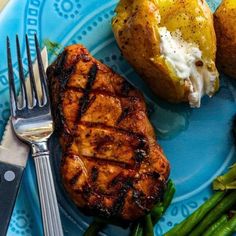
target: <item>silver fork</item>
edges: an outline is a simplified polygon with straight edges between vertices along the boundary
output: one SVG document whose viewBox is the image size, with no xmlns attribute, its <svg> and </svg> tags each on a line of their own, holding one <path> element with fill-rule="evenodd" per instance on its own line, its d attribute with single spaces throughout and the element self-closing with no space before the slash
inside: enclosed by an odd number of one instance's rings
<svg viewBox="0 0 236 236">
<path fill-rule="evenodd" d="M 43 66 L 39 45 L 36 35 L 35 36 L 35 44 L 40 78 L 42 96 L 40 98 L 39 95 L 33 70 L 28 38 L 26 34 L 26 44 L 28 64 L 29 75 L 31 87 L 31 95 L 32 99 L 30 99 L 29 90 L 27 94 L 23 68 L 18 36 L 16 36 L 17 57 L 20 82 L 20 100 L 17 99 L 12 62 L 9 37 L 7 40 L 7 50 L 8 66 L 9 86 L 11 110 L 11 122 L 16 135 L 20 140 L 30 145 L 33 158 L 35 164 L 40 200 L 44 232 L 45 236 L 62 236 L 63 234 L 58 206 L 56 196 L 49 158 L 49 152 L 47 142 L 53 131 L 53 124 L 51 114 L 49 95 L 47 87 L 46 76 Z"/>
</svg>

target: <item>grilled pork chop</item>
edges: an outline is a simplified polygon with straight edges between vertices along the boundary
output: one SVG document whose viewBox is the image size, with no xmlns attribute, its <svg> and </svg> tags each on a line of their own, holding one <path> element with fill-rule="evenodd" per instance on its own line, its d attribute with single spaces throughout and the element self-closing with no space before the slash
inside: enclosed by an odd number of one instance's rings
<svg viewBox="0 0 236 236">
<path fill-rule="evenodd" d="M 93 215 L 120 218 L 126 220 L 135 220 L 148 212 L 161 199 L 164 187 L 169 174 L 169 164 L 156 140 L 155 134 L 147 116 L 147 112 L 143 96 L 123 78 L 114 72 L 108 67 L 92 57 L 83 45 L 73 45 L 66 48 L 52 65 L 47 70 L 52 101 L 53 114 L 57 131 L 59 135 L 62 148 L 63 157 L 61 165 L 61 174 L 65 188 L 78 207 Z"/>
</svg>

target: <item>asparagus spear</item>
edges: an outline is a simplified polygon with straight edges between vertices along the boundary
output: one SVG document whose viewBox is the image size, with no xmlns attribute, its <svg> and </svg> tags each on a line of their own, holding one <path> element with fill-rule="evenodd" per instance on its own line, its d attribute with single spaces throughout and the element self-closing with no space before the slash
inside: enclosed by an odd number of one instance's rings
<svg viewBox="0 0 236 236">
<path fill-rule="evenodd" d="M 187 218 L 179 224 L 177 225 L 165 234 L 165 236 L 173 236 L 180 235 L 182 236 L 189 235 L 189 234 L 194 227 L 205 217 L 205 215 L 219 203 L 225 195 L 227 193 L 223 192 L 217 192 L 214 194 L 201 206 Z"/>
<path fill-rule="evenodd" d="M 136 224 L 135 222 L 131 231 L 130 236 L 138 236 L 139 230 L 140 232 L 140 227 L 142 227 L 140 222 L 136 222 Z"/>
<path fill-rule="evenodd" d="M 151 215 L 149 214 L 145 216 L 144 221 L 144 235 L 147 236 L 154 236 L 153 227 L 152 218 L 151 220 Z"/>
<path fill-rule="evenodd" d="M 236 215 L 234 215 L 230 220 L 218 228 L 217 229 L 214 233 L 214 235 L 219 236 L 229 236 L 233 234 L 233 232 L 236 232 Z"/>
<path fill-rule="evenodd" d="M 166 190 L 164 194 L 163 201 L 163 203 L 164 213 L 166 209 L 167 209 L 171 202 L 173 198 L 175 191 L 175 187 L 173 181 L 170 179 L 167 184 L 167 186 Z"/>
<path fill-rule="evenodd" d="M 205 233 L 204 232 L 203 236 L 210 236 L 214 235 L 214 233 L 217 229 L 218 228 L 220 227 L 228 221 L 228 217 L 225 213 L 225 215 L 222 215 L 222 217 L 209 227 Z"/>
<path fill-rule="evenodd" d="M 232 191 L 232 192 L 225 196 L 215 208 L 210 211 L 204 219 L 205 220 L 201 221 L 199 225 L 191 232 L 191 236 L 197 236 L 202 235 L 203 232 L 214 222 L 223 214 L 230 210 L 236 203 L 236 191 Z"/>
<path fill-rule="evenodd" d="M 143 231 L 143 224 L 141 222 L 139 228 L 137 235 L 138 236 L 144 236 Z"/>
<path fill-rule="evenodd" d="M 151 212 L 152 221 L 153 225 L 155 225 L 161 217 L 163 215 L 164 211 L 164 206 L 163 208 L 162 204 L 158 204 L 160 205 L 156 205 Z"/>
<path fill-rule="evenodd" d="M 163 201 L 163 202 L 158 203 L 153 209 L 151 212 L 152 221 L 153 225 L 155 225 L 161 217 L 163 215 L 170 204 L 173 198 L 175 192 L 175 188 L 174 184 L 172 180 L 169 180 L 167 184 L 167 186 L 164 194 Z"/>
<path fill-rule="evenodd" d="M 94 236 L 98 235 L 99 231 L 106 225 L 104 223 L 96 220 L 94 220 L 89 226 L 85 232 L 83 236 Z"/>
</svg>

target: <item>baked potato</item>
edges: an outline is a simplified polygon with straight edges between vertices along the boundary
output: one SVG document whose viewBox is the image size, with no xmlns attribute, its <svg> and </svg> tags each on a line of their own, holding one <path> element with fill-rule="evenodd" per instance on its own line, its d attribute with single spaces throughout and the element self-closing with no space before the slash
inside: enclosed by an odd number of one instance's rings
<svg viewBox="0 0 236 236">
<path fill-rule="evenodd" d="M 217 65 L 221 71 L 235 79 L 236 77 L 236 0 L 223 0 L 221 4 L 216 11 L 214 15 L 214 21 L 217 39 Z"/>
<path fill-rule="evenodd" d="M 193 107 L 200 107 L 201 97 L 205 94 L 212 96 L 219 88 L 218 72 L 215 65 L 216 41 L 212 14 L 205 0 L 120 0 L 116 10 L 116 14 L 112 20 L 112 26 L 116 40 L 124 56 L 136 70 L 147 82 L 156 94 L 160 97 L 175 103 L 186 101 Z"/>
</svg>

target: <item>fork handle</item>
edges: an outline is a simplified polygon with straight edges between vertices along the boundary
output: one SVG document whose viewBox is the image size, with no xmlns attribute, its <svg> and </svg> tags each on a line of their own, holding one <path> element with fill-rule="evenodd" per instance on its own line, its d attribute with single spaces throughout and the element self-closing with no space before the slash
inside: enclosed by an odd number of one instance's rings
<svg viewBox="0 0 236 236">
<path fill-rule="evenodd" d="M 61 223 L 59 210 L 56 195 L 54 183 L 52 174 L 51 167 L 49 160 L 49 153 L 46 141 L 41 143 L 33 144 L 32 147 L 32 155 L 34 159 L 36 170 L 37 181 L 38 185 L 40 200 L 42 216 L 44 232 L 44 236 L 63 236 L 63 232 Z"/>
</svg>

